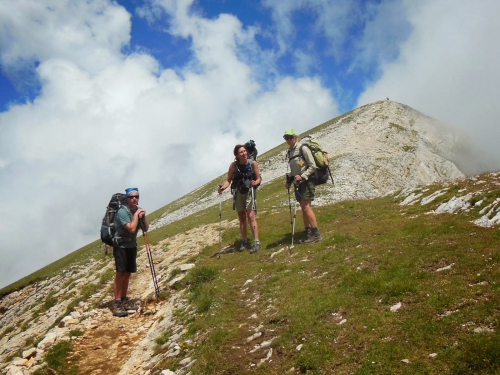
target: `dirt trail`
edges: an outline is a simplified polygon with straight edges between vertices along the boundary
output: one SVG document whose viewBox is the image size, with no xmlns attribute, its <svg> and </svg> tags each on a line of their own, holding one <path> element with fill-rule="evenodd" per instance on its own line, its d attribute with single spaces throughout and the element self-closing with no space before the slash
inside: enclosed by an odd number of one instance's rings
<svg viewBox="0 0 500 375">
<path fill-rule="evenodd" d="M 112 295 L 103 301 L 85 332 L 73 342 L 73 354 L 77 359 L 80 374 L 103 374 L 110 375 L 122 372 L 140 374 L 145 372 L 144 367 L 152 357 L 155 344 L 154 339 L 147 340 L 162 333 L 153 331 L 160 328 L 156 323 L 166 318 L 171 319 L 166 312 L 172 310 L 177 302 L 175 295 L 168 301 L 164 300 L 156 301 L 154 297 L 154 289 L 148 260 L 144 247 L 139 250 L 137 262 L 138 272 L 131 277 L 129 295 L 142 308 L 137 312 L 131 312 L 128 317 L 118 318 L 113 316 L 109 307 L 112 300 Z M 171 271 L 186 263 L 206 246 L 219 241 L 219 222 L 197 228 L 165 240 L 151 247 L 158 281 L 161 290 L 168 288 L 167 281 Z M 235 225 L 235 221 L 231 222 L 223 221 L 224 229 Z M 138 238 L 139 246 L 143 240 Z"/>
<path fill-rule="evenodd" d="M 151 326 L 151 316 L 145 316 L 140 313 L 136 313 L 124 318 L 115 318 L 108 309 L 99 320 L 94 328 L 84 333 L 80 340 L 76 341 L 74 347 L 74 352 L 78 359 L 79 374 L 118 374 L 124 364 L 130 356 L 136 342 L 144 336 L 145 332 L 145 328 Z"/>
</svg>

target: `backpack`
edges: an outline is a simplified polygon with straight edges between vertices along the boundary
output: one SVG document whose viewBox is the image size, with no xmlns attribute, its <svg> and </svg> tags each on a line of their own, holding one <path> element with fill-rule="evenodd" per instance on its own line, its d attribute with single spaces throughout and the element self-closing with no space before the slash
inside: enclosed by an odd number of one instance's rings
<svg viewBox="0 0 500 375">
<path fill-rule="evenodd" d="M 303 155 L 302 148 L 305 147 L 309 148 L 312 154 L 317 167 L 314 175 L 310 177 L 311 181 L 318 185 L 325 184 L 331 177 L 332 184 L 334 184 L 333 177 L 329 168 L 329 162 L 328 153 L 322 150 L 322 148 L 318 140 L 310 136 L 306 136 L 301 140 L 302 144 L 300 148 L 300 155 L 305 162 Z"/>
<path fill-rule="evenodd" d="M 120 208 L 126 204 L 126 195 L 121 193 L 115 193 L 111 198 L 108 205 L 104 216 L 102 220 L 101 229 L 101 238 L 102 242 L 110 246 L 113 246 L 113 239 L 116 233 L 116 229 L 114 223 L 115 218 L 116 214 Z"/>
<path fill-rule="evenodd" d="M 245 171 L 239 168 L 243 166 L 240 166 L 236 160 L 235 163 L 235 170 L 233 174 L 231 185 L 231 190 L 234 195 L 234 191 L 238 190 L 238 193 L 244 194 L 248 193 L 251 186 L 251 180 L 256 178 L 254 169 L 253 160 L 248 164 L 248 168 L 245 168 Z"/>
<path fill-rule="evenodd" d="M 248 159 L 251 162 L 255 160 L 256 162 L 257 158 L 258 152 L 256 148 L 256 144 L 255 141 L 251 140 L 250 140 L 244 144 L 244 145 L 248 152 Z"/>
<path fill-rule="evenodd" d="M 232 179 L 231 186 L 231 190 L 233 194 L 237 191 L 242 194 L 247 194 L 251 186 L 250 179 L 256 179 L 253 163 L 257 159 L 258 151 L 256 148 L 256 144 L 254 140 L 250 140 L 243 145 L 247 149 L 250 168 L 250 171 L 241 171 L 236 157 L 235 160 L 235 172 Z M 262 176 L 260 176 L 260 177 L 262 181 Z"/>
</svg>

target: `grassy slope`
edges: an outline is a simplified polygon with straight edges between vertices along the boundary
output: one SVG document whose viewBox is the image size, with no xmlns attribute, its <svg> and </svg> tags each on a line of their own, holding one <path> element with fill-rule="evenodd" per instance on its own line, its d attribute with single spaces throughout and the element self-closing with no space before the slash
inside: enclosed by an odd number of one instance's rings
<svg viewBox="0 0 500 375">
<path fill-rule="evenodd" d="M 437 201 L 429 205 L 398 206 L 394 197 L 363 201 L 346 202 L 316 209 L 324 239 L 320 244 L 295 247 L 293 257 L 286 250 L 271 259 L 270 254 L 290 243 L 290 217 L 286 193 L 276 184 L 260 195 L 264 198 L 272 196 L 287 204 L 272 210 L 268 204 L 258 218 L 265 249 L 256 254 L 240 253 L 222 255 L 220 259 L 209 257 L 218 250 L 218 246 L 206 248 L 187 282 L 191 287 L 191 300 L 197 309 L 195 314 L 180 316 L 185 322 L 191 339 L 195 342 L 189 355 L 198 360 L 192 368 L 193 374 L 283 374 L 293 366 L 297 372 L 318 374 L 441 374 L 500 373 L 500 336 L 498 332 L 499 269 L 498 230 L 477 227 L 469 221 L 478 216 L 476 207 L 470 213 L 431 215 L 424 214 L 450 198 L 466 185 L 471 189 L 475 188 L 469 181 L 454 186 Z M 248 354 L 255 344 L 274 337 L 271 361 L 259 367 L 251 366 L 265 356 L 268 349 Z M 263 324 L 263 337 L 247 345 L 245 340 L 259 324 Z M 236 229 L 223 235 L 224 244 L 230 243 L 239 237 Z M 487 204 L 500 194 L 498 189 L 489 193 Z M 389 308 L 399 302 L 403 305 L 396 313 Z M 162 367 L 176 368 L 176 358 Z M 450 265 L 451 269 L 439 272 L 435 270 Z M 478 327 L 492 332 L 475 333 Z M 215 221 L 217 212 L 212 209 L 211 215 Z M 298 344 L 304 344 L 300 351 L 295 350 Z M 244 288 L 247 279 L 254 280 Z M 249 319 L 254 312 L 259 318 Z"/>
<path fill-rule="evenodd" d="M 259 192 L 259 222 L 264 249 L 256 254 L 243 253 L 225 254 L 219 259 L 210 256 L 219 250 L 219 245 L 207 247 L 196 261 L 197 265 L 188 275 L 185 284 L 190 286 L 190 299 L 195 308 L 195 314 L 180 314 L 177 318 L 184 322 L 193 345 L 184 349 L 197 361 L 192 368 L 193 374 L 281 374 L 294 367 L 296 372 L 318 374 L 437 374 L 500 373 L 500 339 L 498 332 L 499 269 L 499 230 L 476 227 L 469 221 L 479 216 L 477 207 L 468 213 L 431 215 L 425 213 L 456 195 L 466 186 L 469 192 L 476 188 L 470 181 L 460 182 L 430 205 L 399 206 L 397 198 L 387 197 L 371 200 L 345 202 L 315 209 L 325 241 L 311 246 L 296 245 L 292 255 L 286 250 L 271 258 L 270 254 L 291 242 L 291 229 L 288 196 L 280 180 L 263 187 Z M 154 242 L 176 232 L 218 220 L 218 205 L 150 233 Z M 265 356 L 268 349 L 249 353 L 255 344 L 272 338 L 273 359 L 259 367 L 251 366 Z M 86 262 L 89 256 L 101 256 L 95 242 L 72 254 L 78 262 Z M 223 233 L 223 246 L 233 243 L 239 236 L 237 228 Z M 260 323 L 263 336 L 249 345 L 244 341 Z M 68 256 L 44 269 L 49 273 L 68 266 Z M 229 202 L 224 202 L 222 219 L 236 218 Z M 500 188 L 489 189 L 483 207 L 500 195 Z M 158 367 L 175 368 L 180 357 Z M 400 310 L 391 313 L 390 307 L 399 302 L 403 303 Z M 475 333 L 475 328 L 491 329 L 493 332 Z M 301 215 L 298 211 L 297 228 L 302 229 Z M 435 271 L 451 264 L 451 269 L 440 272 Z M 428 195 L 440 186 L 431 186 Z M 304 344 L 300 351 L 295 350 L 298 344 Z M 243 288 L 248 279 L 254 280 Z M 249 318 L 255 313 L 258 319 Z"/>
</svg>

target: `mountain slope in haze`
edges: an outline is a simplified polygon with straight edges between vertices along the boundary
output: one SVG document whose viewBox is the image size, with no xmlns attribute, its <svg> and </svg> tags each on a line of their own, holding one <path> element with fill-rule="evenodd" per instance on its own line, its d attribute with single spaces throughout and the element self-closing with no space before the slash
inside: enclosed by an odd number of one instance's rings
<svg viewBox="0 0 500 375">
<path fill-rule="evenodd" d="M 481 172 L 469 162 L 473 155 L 477 155 L 477 149 L 461 131 L 423 114 L 403 104 L 386 100 L 366 105 L 318 126 L 303 134 L 318 138 L 324 149 L 328 152 L 335 185 L 324 184 L 314 204 L 321 205 L 351 199 L 361 199 L 382 196 L 394 190 L 464 177 L 464 174 Z M 167 207 L 160 218 L 152 223 L 152 228 L 158 228 L 211 206 L 217 204 L 216 186 L 226 179 L 223 175 L 182 198 Z M 258 157 L 264 186 L 278 179 L 284 179 L 288 166 L 286 159 L 286 145 L 282 144 Z M 223 199 L 230 199 L 229 194 L 225 194 Z M 465 166 L 462 172 L 457 165 Z"/>
</svg>

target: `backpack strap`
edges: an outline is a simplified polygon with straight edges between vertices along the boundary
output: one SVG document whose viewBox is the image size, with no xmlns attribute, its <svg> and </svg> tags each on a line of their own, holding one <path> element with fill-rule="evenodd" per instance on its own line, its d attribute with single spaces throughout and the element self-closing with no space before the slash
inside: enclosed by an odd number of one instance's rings
<svg viewBox="0 0 500 375">
<path fill-rule="evenodd" d="M 298 155 L 291 157 L 289 156 L 290 154 L 288 150 L 288 156 L 289 160 L 292 160 L 299 157 L 303 159 L 309 169 L 309 165 L 303 155 L 303 150 L 302 152 L 303 147 L 308 147 L 310 150 L 310 147 L 306 144 L 301 144 L 300 148 L 299 149 L 299 155 Z M 311 152 L 312 154 L 312 151 Z M 313 156 L 314 158 L 314 155 Z"/>
<path fill-rule="evenodd" d="M 310 166 L 305 158 L 304 159 L 303 152 L 303 147 L 308 147 L 311 151 L 311 155 L 312 153 L 312 151 L 309 145 L 307 144 L 301 144 L 299 148 L 299 155 L 298 155 L 291 157 L 289 155 L 290 155 L 290 151 L 288 151 L 289 160 L 292 160 L 298 157 L 300 157 L 305 163 L 307 167 L 306 170 L 310 168 Z M 310 177 L 310 178 L 314 176 L 314 179 L 317 175 L 317 172 L 315 171 Z M 313 156 L 314 159 L 314 155 L 311 156 Z M 315 168 L 318 169 L 318 167 Z"/>
<path fill-rule="evenodd" d="M 232 180 L 234 181 L 236 180 L 236 176 L 238 173 L 238 180 L 243 179 L 245 175 L 250 174 L 250 178 L 256 178 L 255 173 L 254 165 L 253 162 L 255 161 L 252 161 L 248 164 L 250 169 L 250 171 L 248 172 L 242 172 L 238 166 L 239 166 L 239 163 L 236 161 L 234 161 L 235 169 L 235 173 L 233 173 L 233 177 Z"/>
</svg>

